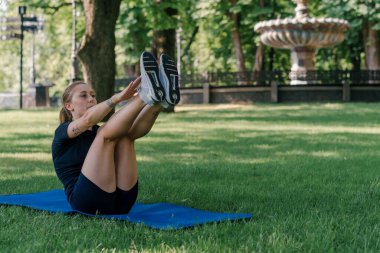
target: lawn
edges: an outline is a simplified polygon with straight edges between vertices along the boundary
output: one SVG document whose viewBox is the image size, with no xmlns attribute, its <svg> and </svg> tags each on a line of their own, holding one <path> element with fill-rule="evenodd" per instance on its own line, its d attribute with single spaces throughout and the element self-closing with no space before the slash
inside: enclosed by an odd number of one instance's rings
<svg viewBox="0 0 380 253">
<path fill-rule="evenodd" d="M 241 212 L 254 214 L 252 220 L 203 225 L 190 229 L 174 231 L 161 231 L 150 229 L 142 225 L 119 221 L 97 219 L 76 215 L 51 214 L 18 207 L 0 206 L 0 252 L 126 252 L 130 251 L 149 252 L 380 252 L 380 104 L 350 104 L 280 104 L 189 106 L 178 106 L 176 114 L 161 114 L 150 134 L 136 143 L 140 176 L 140 193 L 137 201 L 144 203 L 167 202 L 218 212 Z M 0 194 L 25 193 L 48 190 L 62 187 L 55 175 L 51 159 L 51 142 L 54 130 L 58 123 L 58 109 L 46 110 L 16 111 L 0 111 Z"/>
</svg>

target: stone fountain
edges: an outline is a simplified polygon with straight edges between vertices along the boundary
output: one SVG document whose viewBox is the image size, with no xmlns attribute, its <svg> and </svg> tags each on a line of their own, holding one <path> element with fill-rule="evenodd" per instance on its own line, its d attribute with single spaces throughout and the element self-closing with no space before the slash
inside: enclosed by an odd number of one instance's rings
<svg viewBox="0 0 380 253">
<path fill-rule="evenodd" d="M 308 75 L 308 71 L 315 71 L 314 59 L 317 48 L 329 47 L 341 43 L 344 39 L 344 34 L 350 27 L 347 21 L 341 19 L 331 18 L 316 18 L 310 17 L 307 7 L 309 0 L 292 0 L 298 5 L 295 9 L 296 16 L 292 18 L 279 19 L 260 22 L 255 25 L 254 31 L 261 33 L 260 39 L 265 44 L 274 48 L 287 49 L 291 49 L 291 58 L 292 66 L 289 76 L 291 80 L 291 85 L 295 85 L 312 83 L 314 81 Z"/>
</svg>

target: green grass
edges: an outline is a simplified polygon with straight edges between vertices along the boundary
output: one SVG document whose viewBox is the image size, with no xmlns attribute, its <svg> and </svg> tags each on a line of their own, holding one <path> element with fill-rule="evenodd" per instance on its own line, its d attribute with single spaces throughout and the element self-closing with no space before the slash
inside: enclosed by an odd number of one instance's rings
<svg viewBox="0 0 380 253">
<path fill-rule="evenodd" d="M 143 226 L 120 221 L 104 220 L 76 215 L 72 216 L 46 213 L 18 207 L 0 206 L 0 252 L 126 252 L 131 251 L 158 252 L 380 252 L 380 104 L 259 104 L 254 105 L 180 106 L 175 114 L 162 114 L 149 135 L 136 143 L 140 174 L 140 192 L 138 201 L 143 203 L 168 202 L 214 211 L 253 213 L 253 220 L 205 225 L 178 231 L 157 231 Z M 50 144 L 57 121 L 58 112 L 54 110 L 16 111 L 0 111 L 0 194 L 26 193 L 63 187 L 55 176 L 50 153 Z"/>
</svg>

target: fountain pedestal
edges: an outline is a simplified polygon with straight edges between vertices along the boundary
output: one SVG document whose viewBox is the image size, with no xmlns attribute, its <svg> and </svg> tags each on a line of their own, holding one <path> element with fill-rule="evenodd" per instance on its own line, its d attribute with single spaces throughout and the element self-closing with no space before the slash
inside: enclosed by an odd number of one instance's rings
<svg viewBox="0 0 380 253">
<path fill-rule="evenodd" d="M 308 76 L 307 72 L 311 70 L 315 70 L 314 60 L 316 51 L 316 49 L 312 48 L 300 47 L 295 48 L 291 49 L 291 61 L 292 65 L 291 67 L 291 71 L 289 74 L 289 76 L 291 80 L 290 84 L 293 85 L 303 85 L 313 83 L 313 79 L 312 81 Z"/>
</svg>

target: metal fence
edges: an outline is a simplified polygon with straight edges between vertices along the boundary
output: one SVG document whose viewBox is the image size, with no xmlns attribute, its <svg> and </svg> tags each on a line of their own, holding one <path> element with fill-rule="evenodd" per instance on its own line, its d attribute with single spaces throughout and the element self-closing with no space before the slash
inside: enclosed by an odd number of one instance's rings
<svg viewBox="0 0 380 253">
<path fill-rule="evenodd" d="M 260 71 L 258 72 L 213 72 L 201 74 L 185 74 L 181 75 L 180 80 L 181 87 L 201 87 L 205 84 L 208 84 L 212 86 L 268 86 L 275 82 L 279 85 L 290 85 L 291 79 L 289 78 L 297 73 L 285 71 Z M 300 76 L 299 74 L 297 80 L 306 81 L 311 85 L 341 85 L 345 84 L 356 85 L 380 85 L 380 71 L 359 71 L 337 70 L 332 71 L 309 71 Z M 119 90 L 135 78 L 122 78 L 115 81 L 115 89 Z"/>
<path fill-rule="evenodd" d="M 181 75 L 180 83 L 182 87 L 199 87 L 206 83 L 212 86 L 227 86 L 250 85 L 270 85 L 272 81 L 277 81 L 281 83 L 285 83 L 287 78 L 288 73 L 280 71 L 263 71 L 259 72 L 216 72 L 200 74 L 185 75 Z"/>
<path fill-rule="evenodd" d="M 258 72 L 218 72 L 201 74 L 185 75 L 181 75 L 181 87 L 199 87 L 206 83 L 213 86 L 239 86 L 243 85 L 256 86 L 267 86 L 274 82 L 280 85 L 289 85 L 291 81 L 290 77 L 297 73 L 284 71 L 262 71 Z M 356 71 L 337 70 L 333 71 L 309 71 L 300 76 L 299 74 L 297 80 L 306 81 L 310 84 L 319 85 L 337 85 L 348 84 L 357 85 L 380 84 L 380 71 Z"/>
</svg>

